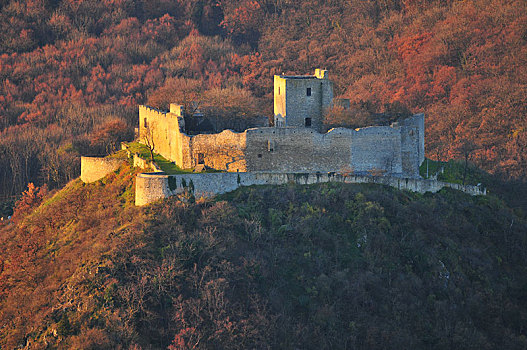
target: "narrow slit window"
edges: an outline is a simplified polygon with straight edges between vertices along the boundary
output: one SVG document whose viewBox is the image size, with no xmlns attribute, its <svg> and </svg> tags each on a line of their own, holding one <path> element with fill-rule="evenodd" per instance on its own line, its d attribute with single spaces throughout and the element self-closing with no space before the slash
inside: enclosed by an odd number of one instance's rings
<svg viewBox="0 0 527 350">
<path fill-rule="evenodd" d="M 307 88 L 306 90 L 306 94 L 307 96 L 311 96 L 311 88 Z"/>
<path fill-rule="evenodd" d="M 280 95 L 280 87 L 278 87 L 278 95 Z"/>
<path fill-rule="evenodd" d="M 274 141 L 270 140 L 268 142 L 268 150 L 269 152 L 273 152 L 274 150 Z"/>
<path fill-rule="evenodd" d="M 203 153 L 199 153 L 198 152 L 197 157 L 198 164 L 204 164 L 204 155 Z"/>
<path fill-rule="evenodd" d="M 144 118 L 144 128 L 147 128 L 148 127 L 147 118 Z"/>
</svg>

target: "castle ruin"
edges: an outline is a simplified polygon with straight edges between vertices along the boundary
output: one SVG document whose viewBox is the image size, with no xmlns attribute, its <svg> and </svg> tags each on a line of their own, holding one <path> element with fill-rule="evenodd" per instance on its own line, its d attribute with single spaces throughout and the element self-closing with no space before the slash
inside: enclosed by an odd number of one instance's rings
<svg viewBox="0 0 527 350">
<path fill-rule="evenodd" d="M 453 188 L 472 195 L 486 195 L 486 189 L 479 186 L 453 184 L 419 177 L 419 165 L 424 161 L 424 114 L 418 114 L 387 126 L 373 126 L 359 129 L 337 128 L 322 133 L 322 119 L 325 109 L 334 104 L 346 105 L 346 101 L 333 99 L 332 86 L 326 70 L 317 70 L 315 75 L 301 76 L 275 75 L 274 100 L 274 127 L 258 126 L 263 121 L 257 118 L 250 121 L 244 120 L 238 125 L 250 125 L 243 132 L 235 132 L 231 130 L 197 132 L 192 127 L 207 124 L 205 119 L 188 119 L 196 116 L 185 116 L 181 105 L 172 104 L 166 113 L 147 106 L 139 106 L 139 135 L 141 141 L 153 147 L 155 151 L 184 169 L 196 168 L 202 170 L 205 166 L 221 171 L 216 173 L 202 173 L 166 174 L 153 164 L 143 161 L 134 155 L 134 166 L 154 170 L 136 175 L 135 204 L 140 206 L 187 191 L 200 196 L 206 196 L 228 192 L 240 187 L 253 185 L 308 184 L 328 182 L 357 183 L 374 183 L 417 192 L 436 192 L 445 187 Z M 119 166 L 119 162 L 106 158 L 81 157 L 81 179 L 86 183 L 97 181 Z"/>
<path fill-rule="evenodd" d="M 326 70 L 317 69 L 314 75 L 274 75 L 274 126 L 248 128 L 242 132 L 227 130 L 211 134 L 187 134 L 181 105 L 171 104 L 169 112 L 163 112 L 147 106 L 139 106 L 139 138 L 154 145 L 155 152 L 174 162 L 182 169 L 194 168 L 201 165 L 217 170 L 231 172 L 306 173 L 347 171 L 359 175 L 373 173 L 400 177 L 419 178 L 419 166 L 424 159 L 424 114 L 418 114 L 387 126 L 374 126 L 357 129 L 337 128 L 322 133 L 322 120 L 324 111 L 334 103 L 332 85 Z"/>
</svg>

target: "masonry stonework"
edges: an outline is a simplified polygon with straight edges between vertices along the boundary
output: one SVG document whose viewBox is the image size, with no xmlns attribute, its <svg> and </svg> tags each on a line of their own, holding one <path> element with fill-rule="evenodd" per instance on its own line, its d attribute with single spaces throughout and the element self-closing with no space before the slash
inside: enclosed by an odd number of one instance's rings
<svg viewBox="0 0 527 350">
<path fill-rule="evenodd" d="M 81 157 L 81 180 L 85 183 L 89 183 L 97 181 L 105 176 L 110 173 L 118 169 L 123 162 L 123 160 L 114 158 L 92 157 Z"/>
<path fill-rule="evenodd" d="M 334 103 L 332 84 L 325 70 L 317 69 L 314 75 L 298 76 L 278 75 L 274 77 L 274 108 L 275 126 L 250 128 L 242 132 L 224 130 L 218 133 L 191 135 L 186 134 L 182 107 L 172 103 L 167 113 L 145 106 L 139 106 L 139 133 L 141 141 L 154 147 L 154 151 L 177 164 L 180 168 L 189 169 L 201 165 L 228 173 L 220 174 L 194 174 L 191 179 L 172 177 L 168 188 L 169 176 L 153 173 L 138 175 L 137 188 L 138 192 L 137 203 L 141 205 L 177 192 L 175 188 L 177 181 L 194 181 L 197 191 L 216 193 L 222 193 L 245 184 L 284 183 L 299 173 L 308 174 L 309 183 L 319 182 L 328 174 L 340 173 L 354 176 L 352 182 L 368 181 L 364 175 L 382 175 L 388 180 L 406 178 L 404 188 L 412 187 L 421 190 L 432 186 L 422 182 L 415 182 L 419 177 L 419 166 L 424 159 L 424 114 L 419 114 L 386 126 L 375 126 L 357 129 L 335 128 L 325 133 L 321 132 L 323 112 Z M 329 176 L 325 181 L 334 181 Z"/>
<path fill-rule="evenodd" d="M 135 204 L 141 206 L 181 193 L 188 191 L 199 197 L 207 197 L 232 191 L 242 186 L 259 185 L 280 185 L 289 183 L 303 185 L 330 182 L 353 183 L 370 183 L 390 186 L 402 190 L 407 190 L 420 193 L 435 192 L 447 187 L 462 191 L 471 195 L 486 195 L 486 190 L 476 186 L 445 183 L 435 180 L 428 180 L 412 178 L 360 176 L 334 173 L 264 173 L 258 172 L 236 173 L 214 173 L 192 174 L 168 175 L 160 173 L 146 173 L 138 175 L 136 181 L 136 191 Z"/>
<path fill-rule="evenodd" d="M 314 76 L 298 76 L 274 75 L 274 104 L 275 126 L 282 127 L 310 127 L 319 131 L 322 129 L 322 117 L 325 110 L 331 106 L 333 99 L 333 94 L 332 83 L 328 78 L 328 74 L 326 70 L 317 69 Z"/>
<path fill-rule="evenodd" d="M 246 133 L 236 133 L 230 130 L 225 130 L 217 134 L 204 134 L 193 136 L 190 140 L 190 151 L 191 167 L 195 167 L 201 163 L 208 167 L 233 172 L 239 171 L 243 172 L 247 171 L 246 152 Z"/>
<path fill-rule="evenodd" d="M 319 133 L 324 110 L 332 104 L 333 98 L 332 85 L 325 70 L 317 69 L 314 75 L 300 76 L 276 75 L 274 89 L 275 127 L 261 127 L 249 129 L 239 133 L 227 130 L 214 134 L 186 135 L 181 106 L 172 104 L 169 112 L 164 112 L 145 106 L 139 106 L 139 125 L 140 137 L 144 143 L 151 143 L 154 147 L 155 151 L 184 169 L 193 168 L 201 164 L 214 169 L 231 172 L 261 171 L 272 172 L 298 172 L 339 171 L 346 169 L 357 174 L 375 173 L 397 176 L 418 177 L 418 167 L 424 159 L 424 114 L 419 114 L 388 126 L 375 126 L 358 129 L 335 128 L 325 133 Z"/>
</svg>

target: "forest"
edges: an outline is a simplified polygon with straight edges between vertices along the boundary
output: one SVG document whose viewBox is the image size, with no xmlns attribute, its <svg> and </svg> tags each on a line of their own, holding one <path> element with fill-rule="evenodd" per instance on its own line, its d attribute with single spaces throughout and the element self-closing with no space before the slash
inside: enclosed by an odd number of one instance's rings
<svg viewBox="0 0 527 350">
<path fill-rule="evenodd" d="M 137 120 L 137 105 L 145 103 L 164 109 L 168 103 L 192 100 L 222 116 L 241 118 L 248 115 L 272 115 L 272 75 L 283 73 L 310 74 L 317 68 L 327 68 L 335 85 L 336 96 L 351 99 L 354 113 L 328 115 L 329 122 L 357 125 L 354 119 L 378 113 L 424 112 L 426 116 L 426 149 L 428 158 L 442 160 L 468 156 L 471 162 L 504 179 L 525 180 L 527 169 L 527 109 L 525 101 L 527 94 L 527 3 L 522 0 L 334 0 L 328 1 L 258 0 L 1 0 L 0 8 L 0 200 L 12 202 L 31 183 L 59 188 L 79 175 L 79 155 L 105 154 L 115 149 L 120 141 L 132 139 Z"/>
<path fill-rule="evenodd" d="M 56 192 L 30 185 L 18 203 L 12 220 L 0 222 L 0 347 L 8 349 L 318 349 L 525 349 L 527 316 L 527 222 L 524 215 L 518 215 L 505 202 L 491 195 L 474 197 L 460 192 L 446 189 L 436 194 L 417 194 L 378 185 L 329 183 L 305 186 L 294 185 L 245 187 L 215 199 L 195 198 L 190 192 L 143 208 L 134 206 L 133 179 L 138 170 L 124 164 L 119 170 L 94 184 L 84 184 L 78 179 Z"/>
</svg>

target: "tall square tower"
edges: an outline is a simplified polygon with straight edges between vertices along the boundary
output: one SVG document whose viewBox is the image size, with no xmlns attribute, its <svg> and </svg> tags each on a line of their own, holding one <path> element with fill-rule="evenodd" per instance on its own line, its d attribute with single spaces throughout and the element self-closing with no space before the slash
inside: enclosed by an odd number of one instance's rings
<svg viewBox="0 0 527 350">
<path fill-rule="evenodd" d="M 304 127 L 313 128 L 318 131 L 322 129 L 322 121 L 324 110 L 331 106 L 333 98 L 333 89 L 332 84 L 328 78 L 327 70 L 317 69 L 314 75 L 274 75 L 274 115 L 275 127 Z"/>
</svg>

